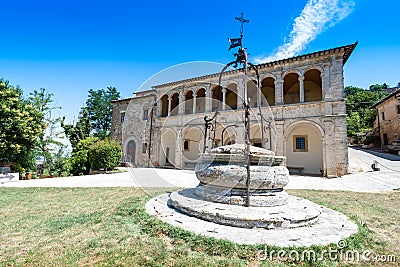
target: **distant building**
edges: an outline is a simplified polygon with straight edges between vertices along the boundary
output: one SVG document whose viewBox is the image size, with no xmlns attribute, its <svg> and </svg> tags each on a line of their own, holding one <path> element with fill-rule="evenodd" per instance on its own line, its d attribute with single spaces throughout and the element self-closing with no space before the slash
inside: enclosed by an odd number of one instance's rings
<svg viewBox="0 0 400 267">
<path fill-rule="evenodd" d="M 377 113 L 374 125 L 374 132 L 377 132 L 380 138 L 380 143 L 385 146 L 395 140 L 399 140 L 400 134 L 400 90 L 398 87 L 397 90 L 393 91 L 390 95 L 373 105 L 372 108 L 375 108 Z"/>
<path fill-rule="evenodd" d="M 254 71 L 249 71 L 249 79 L 247 85 L 251 108 L 256 115 L 258 109 L 267 110 L 270 115 L 270 122 L 262 126 L 255 116 L 251 117 L 251 144 L 273 150 L 279 156 L 286 156 L 287 168 L 308 174 L 338 177 L 347 173 L 348 163 L 346 121 L 343 67 L 358 43 L 272 62 L 256 65 L 260 76 L 260 90 L 254 85 L 256 80 Z M 218 73 L 153 86 L 151 90 L 138 92 L 131 98 L 114 101 L 112 120 L 111 137 L 121 143 L 124 153 L 124 160 L 138 166 L 172 166 L 176 168 L 193 168 L 197 162 L 205 144 L 209 147 L 237 143 L 244 143 L 244 127 L 233 127 L 243 115 L 244 82 L 241 70 L 230 70 L 223 75 L 221 84 L 222 90 L 218 97 Z M 219 123 L 215 128 L 215 141 L 212 145 L 208 139 L 204 145 L 204 116 L 212 116 L 215 106 L 219 105 L 217 100 L 221 100 Z M 152 135 L 150 135 L 150 124 L 152 124 Z"/>
</svg>

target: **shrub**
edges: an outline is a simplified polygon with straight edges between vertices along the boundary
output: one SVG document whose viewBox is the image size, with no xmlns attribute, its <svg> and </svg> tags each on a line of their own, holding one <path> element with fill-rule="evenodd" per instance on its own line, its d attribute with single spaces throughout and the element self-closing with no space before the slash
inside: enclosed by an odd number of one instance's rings
<svg viewBox="0 0 400 267">
<path fill-rule="evenodd" d="M 122 151 L 121 147 L 118 142 L 113 141 L 103 140 L 95 143 L 90 146 L 89 153 L 89 157 L 90 165 L 93 170 L 98 170 L 102 168 L 105 170 L 112 170 L 120 164 Z"/>
<path fill-rule="evenodd" d="M 90 164 L 88 154 L 90 146 L 97 142 L 100 139 L 92 137 L 88 137 L 78 142 L 77 146 L 73 149 L 72 155 L 70 159 L 71 169 L 71 173 L 74 175 L 78 175 L 89 174 L 90 172 Z"/>
</svg>

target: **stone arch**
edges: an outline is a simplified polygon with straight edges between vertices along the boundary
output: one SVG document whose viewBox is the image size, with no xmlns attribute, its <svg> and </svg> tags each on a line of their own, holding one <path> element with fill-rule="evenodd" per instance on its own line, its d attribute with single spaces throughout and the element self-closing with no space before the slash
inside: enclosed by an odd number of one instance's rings
<svg viewBox="0 0 400 267">
<path fill-rule="evenodd" d="M 250 101 L 249 100 L 250 107 L 256 108 L 257 106 L 258 108 L 258 90 L 257 81 L 252 79 L 247 81 L 247 95 Z"/>
<path fill-rule="evenodd" d="M 211 95 L 212 107 L 212 111 L 215 111 L 217 108 L 217 106 L 219 111 L 220 109 L 221 103 L 223 99 L 222 98 L 222 87 L 217 85 L 216 85 L 211 88 Z M 220 88 L 221 90 L 218 89 Z"/>
<path fill-rule="evenodd" d="M 308 71 L 313 69 L 317 70 L 321 73 L 323 73 L 323 71 L 324 71 L 322 67 L 318 66 L 312 66 L 310 67 L 306 67 L 308 68 L 304 69 L 302 75 L 303 75 Z"/>
<path fill-rule="evenodd" d="M 226 103 L 225 103 L 230 109 L 235 110 L 237 109 L 237 103 L 238 91 L 238 87 L 236 83 L 230 83 L 226 88 Z"/>
<path fill-rule="evenodd" d="M 132 136 L 125 140 L 123 148 L 123 157 L 124 157 L 123 161 L 125 162 L 129 162 L 134 165 L 136 164 L 137 154 L 137 143 L 136 139 Z"/>
<path fill-rule="evenodd" d="M 297 74 L 299 77 L 303 75 L 302 74 L 299 70 L 293 69 L 295 70 L 291 70 L 285 71 L 282 75 L 282 80 L 285 79 L 286 76 L 290 74 Z"/>
<path fill-rule="evenodd" d="M 161 132 L 160 139 L 161 139 L 160 144 L 159 162 L 160 166 L 175 166 L 176 164 L 175 154 L 177 146 L 176 142 L 177 136 L 175 131 L 171 129 L 165 129 Z"/>
<path fill-rule="evenodd" d="M 164 94 L 160 99 L 161 104 L 160 115 L 161 117 L 165 117 L 168 116 L 168 106 L 169 98 L 168 94 Z"/>
<path fill-rule="evenodd" d="M 206 98 L 206 89 L 204 88 L 198 88 L 196 92 L 196 113 L 203 113 L 205 112 Z"/>
<path fill-rule="evenodd" d="M 198 162 L 200 158 L 200 154 L 202 153 L 203 149 L 203 145 L 204 135 L 203 130 L 199 127 L 195 126 L 191 126 L 186 128 L 182 130 L 182 156 L 183 166 L 188 167 L 194 167 L 194 164 Z"/>
<path fill-rule="evenodd" d="M 312 68 L 307 70 L 304 74 L 304 102 L 309 102 L 322 101 L 322 81 L 321 72 L 318 68 Z"/>
<path fill-rule="evenodd" d="M 184 108 L 185 108 L 184 112 L 185 114 L 189 114 L 193 113 L 193 91 L 191 90 L 186 90 L 184 93 Z"/>
<path fill-rule="evenodd" d="M 267 74 L 260 75 L 260 81 L 261 81 L 266 78 L 271 78 L 275 80 L 277 80 L 277 76 L 275 74 L 269 73 L 265 73 Z"/>
<path fill-rule="evenodd" d="M 283 87 L 283 96 L 284 104 L 288 104 L 299 103 L 300 101 L 300 88 L 299 75 L 296 70 L 296 72 L 291 72 L 286 74 L 283 79 L 284 82 Z"/>
<path fill-rule="evenodd" d="M 235 140 L 237 135 L 235 130 L 231 129 L 235 127 L 230 127 L 224 131 L 224 129 L 231 125 L 224 125 L 220 123 L 217 123 L 215 131 L 215 136 L 214 143 L 213 145 L 209 146 L 209 148 L 214 147 L 218 147 L 224 145 L 225 145 L 229 142 L 231 142 L 231 143 Z M 222 133 L 224 133 L 223 140 L 222 139 Z M 213 135 L 214 134 L 212 131 L 211 135 Z"/>
<path fill-rule="evenodd" d="M 237 133 L 237 129 L 239 126 L 239 124 L 230 124 L 228 125 L 221 125 L 221 128 L 218 129 L 218 132 L 220 137 L 218 137 L 221 141 L 221 145 L 230 145 L 236 143 Z M 223 137 L 222 135 L 223 132 Z"/>
<path fill-rule="evenodd" d="M 275 104 L 275 81 L 273 77 L 269 76 L 262 78 L 261 85 L 262 101 L 261 106 L 267 106 L 267 104 L 270 106 L 274 106 Z"/>
<path fill-rule="evenodd" d="M 322 175 L 324 170 L 324 131 L 320 125 L 313 121 L 301 120 L 302 121 L 297 121 L 288 126 L 284 134 L 285 144 L 285 153 L 288 170 L 296 171 L 301 170 L 302 173 L 316 175 Z"/>
<path fill-rule="evenodd" d="M 171 100 L 170 115 L 178 115 L 179 98 L 179 94 L 178 92 L 175 92 L 171 93 Z"/>
</svg>

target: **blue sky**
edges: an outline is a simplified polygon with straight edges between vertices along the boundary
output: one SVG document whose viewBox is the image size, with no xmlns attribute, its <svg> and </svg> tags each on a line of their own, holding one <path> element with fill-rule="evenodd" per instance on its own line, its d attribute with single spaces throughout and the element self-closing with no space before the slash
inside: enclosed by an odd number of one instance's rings
<svg viewBox="0 0 400 267">
<path fill-rule="evenodd" d="M 254 60 L 274 55 L 278 48 L 294 39 L 292 32 L 297 18 L 301 17 L 307 4 L 314 6 L 314 13 L 319 1 L 328 3 L 323 10 L 317 10 L 317 16 L 312 14 L 314 26 L 321 20 L 326 19 L 302 45 L 302 49 L 294 54 L 308 53 L 353 43 L 358 40 L 359 45 L 345 66 L 345 84 L 367 88 L 371 84 L 386 82 L 394 87 L 400 80 L 399 66 L 400 58 L 400 22 L 399 17 L 400 1 L 392 0 L 315 0 L 245 1 L 105 1 L 101 0 L 39 1 L 16 1 L 2 1 L 0 56 L 0 75 L 14 85 L 20 85 L 26 94 L 42 87 L 53 93 L 58 104 L 63 107 L 61 114 L 72 120 L 86 100 L 88 90 L 116 86 L 122 97 L 128 97 L 148 78 L 159 71 L 176 64 L 195 61 L 207 61 L 225 63 L 232 60 L 232 52 L 228 51 L 228 37 L 238 37 L 239 25 L 233 18 L 243 12 L 250 23 L 245 25 L 245 42 L 250 58 Z M 318 17 L 334 5 L 339 6 L 324 18 Z M 182 72 L 183 78 L 190 74 Z"/>
</svg>

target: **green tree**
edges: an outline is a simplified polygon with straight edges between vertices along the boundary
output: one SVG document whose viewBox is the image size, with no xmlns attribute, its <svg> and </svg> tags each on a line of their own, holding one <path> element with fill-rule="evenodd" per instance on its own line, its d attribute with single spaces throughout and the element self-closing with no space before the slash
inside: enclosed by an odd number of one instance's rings
<svg viewBox="0 0 400 267">
<path fill-rule="evenodd" d="M 114 141 L 105 140 L 101 140 L 91 145 L 88 153 L 91 169 L 96 170 L 102 169 L 107 170 L 112 170 L 120 164 L 121 160 L 122 150 L 120 144 Z"/>
<path fill-rule="evenodd" d="M 24 168 L 33 168 L 35 163 L 35 158 L 33 152 L 36 146 L 38 138 L 46 127 L 43 121 L 44 116 L 42 112 L 36 108 L 32 102 L 28 99 L 24 99 L 22 91 L 20 88 L 11 86 L 8 81 L 0 80 L 0 161 L 5 161 L 16 162 L 20 166 Z"/>
<path fill-rule="evenodd" d="M 50 171 L 51 165 L 52 165 L 57 153 L 59 153 L 59 149 L 64 147 L 60 141 L 62 137 L 62 133 L 59 126 L 60 126 L 61 118 L 55 115 L 57 110 L 62 108 L 54 104 L 53 94 L 48 92 L 43 88 L 39 89 L 41 90 L 36 90 L 31 93 L 29 98 L 35 109 L 39 111 L 42 115 L 42 122 L 45 128 L 38 136 L 38 141 L 36 147 L 36 155 L 43 159 L 45 170 L 46 172 Z"/>
<path fill-rule="evenodd" d="M 373 124 L 376 117 L 376 111 L 370 108 L 373 104 L 380 100 L 388 95 L 388 94 L 385 90 L 387 86 L 386 84 L 381 85 L 377 84 L 375 85 L 371 85 L 369 90 L 364 90 L 366 89 L 351 86 L 345 87 L 345 93 L 347 101 L 346 103 L 347 123 L 347 132 L 349 136 L 355 136 L 367 130 L 371 130 L 373 128 Z"/>
<path fill-rule="evenodd" d="M 99 141 L 99 139 L 95 137 L 87 137 L 86 139 L 80 140 L 76 146 L 73 150 L 72 155 L 70 159 L 71 167 L 71 173 L 74 175 L 85 175 L 90 173 L 90 164 L 88 154 L 90 146 L 98 141 Z"/>
<path fill-rule="evenodd" d="M 74 151 L 80 141 L 85 139 L 85 138 L 89 137 L 92 130 L 92 128 L 89 117 L 89 113 L 88 108 L 84 107 L 80 110 L 78 117 L 78 119 L 75 125 L 73 124 L 65 124 L 65 116 L 61 121 L 61 126 L 64 130 L 64 132 L 66 136 L 69 140 Z"/>
<path fill-rule="evenodd" d="M 86 104 L 89 114 L 89 118 L 92 125 L 94 131 L 94 135 L 102 139 L 104 139 L 109 136 L 111 126 L 112 116 L 112 101 L 119 98 L 120 94 L 115 87 L 107 87 L 107 89 L 94 90 L 92 89 L 89 90 L 88 98 Z"/>
<path fill-rule="evenodd" d="M 51 164 L 49 166 L 49 174 L 57 176 L 68 176 L 70 173 L 71 168 L 69 154 L 67 151 L 67 149 L 66 145 L 62 144 L 57 147 L 57 150 L 53 153 L 52 158 Z"/>
</svg>

